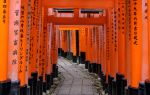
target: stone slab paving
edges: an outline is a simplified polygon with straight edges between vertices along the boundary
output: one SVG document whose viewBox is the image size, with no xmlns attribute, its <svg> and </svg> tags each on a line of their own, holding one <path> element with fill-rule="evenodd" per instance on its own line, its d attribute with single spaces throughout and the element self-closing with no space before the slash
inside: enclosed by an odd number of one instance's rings
<svg viewBox="0 0 150 95">
<path fill-rule="evenodd" d="M 60 71 L 64 78 L 63 77 L 63 81 L 56 90 L 56 92 L 55 90 L 56 95 L 98 95 L 100 94 L 96 93 L 96 89 L 94 89 L 92 80 L 90 78 L 86 73 L 82 71 L 82 70 L 77 64 L 73 63 L 72 62 L 67 60 L 63 58 L 59 58 L 58 63 L 59 67 L 59 71 Z"/>
</svg>

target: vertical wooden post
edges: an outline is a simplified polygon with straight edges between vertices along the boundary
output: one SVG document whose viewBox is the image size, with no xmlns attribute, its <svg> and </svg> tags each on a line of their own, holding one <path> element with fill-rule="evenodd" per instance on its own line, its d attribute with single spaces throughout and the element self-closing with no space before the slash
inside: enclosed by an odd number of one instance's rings
<svg viewBox="0 0 150 95">
<path fill-rule="evenodd" d="M 148 10 L 147 9 L 148 14 L 147 19 L 148 17 L 148 48 L 150 48 L 150 0 L 147 0 L 147 4 Z M 150 50 L 148 50 L 148 60 L 149 58 L 148 63 L 149 61 L 149 67 L 148 65 L 149 68 L 148 69 L 149 71 L 147 71 L 150 72 L 150 55 Z M 150 79 L 150 73 L 149 73 L 148 77 L 149 81 Z M 147 95 L 148 95 L 148 94 L 147 93 Z"/>
<path fill-rule="evenodd" d="M 62 50 L 62 57 L 64 54 L 64 40 L 63 42 L 64 38 L 64 34 L 63 30 L 60 30 L 61 35 L 62 37 L 61 38 Z"/>
<path fill-rule="evenodd" d="M 53 66 L 52 65 L 53 69 L 54 78 L 58 77 L 58 72 L 57 59 L 58 58 L 57 53 L 57 30 L 58 28 L 54 25 L 53 24 L 52 37 L 52 45 L 51 49 L 52 51 L 52 56 L 51 54 L 52 58 L 52 62 Z M 66 36 L 67 36 L 67 35 L 66 34 Z M 66 43 L 67 43 L 67 42 L 66 41 Z"/>
<path fill-rule="evenodd" d="M 20 27 L 19 42 L 19 57 L 18 55 L 19 59 L 19 65 L 18 69 L 20 84 L 21 88 L 20 89 L 20 94 L 22 95 L 26 93 L 27 93 L 27 85 L 25 80 L 26 78 L 25 79 L 26 74 L 25 76 L 26 72 L 26 48 L 27 42 L 26 44 L 27 40 L 26 42 L 27 38 L 26 40 L 27 26 L 27 21 L 28 17 L 27 19 L 28 9 L 28 1 L 26 0 L 21 0 L 21 7 L 20 22 Z"/>
<path fill-rule="evenodd" d="M 112 90 L 111 88 L 112 92 L 112 95 L 116 95 L 116 80 L 117 66 L 117 56 L 118 58 L 117 52 L 118 50 L 117 45 L 118 47 L 117 43 L 118 39 L 117 38 L 117 25 L 116 21 L 117 23 L 116 19 L 117 21 L 116 17 L 117 19 L 116 13 L 116 9 L 114 8 L 110 8 L 112 9 L 109 9 L 111 14 L 110 19 L 111 26 L 109 27 L 111 27 L 110 31 L 111 35 L 111 40 L 110 47 L 112 51 L 111 50 L 111 55 L 110 59 L 111 57 L 110 62 L 111 62 L 110 65 L 110 78 L 112 83 L 111 87 L 112 85 Z"/>
<path fill-rule="evenodd" d="M 86 27 L 85 30 L 85 42 L 86 48 L 85 49 L 86 53 L 85 56 L 86 54 L 85 61 L 85 68 L 88 69 L 88 65 L 89 61 L 88 56 L 88 27 Z"/>
<path fill-rule="evenodd" d="M 59 27 L 59 31 L 58 38 L 59 36 L 58 40 L 59 44 L 58 50 L 59 56 L 62 56 L 62 33 L 60 28 Z"/>
<path fill-rule="evenodd" d="M 34 94 L 32 95 L 36 94 L 37 90 L 36 92 L 37 79 L 38 75 L 37 76 L 36 65 L 36 51 L 37 53 L 36 49 L 37 43 L 36 44 L 37 38 L 36 40 L 37 36 L 37 31 L 35 30 L 36 28 L 36 13 L 37 7 L 36 9 L 37 1 L 38 0 L 32 0 L 31 3 L 31 19 L 30 34 L 30 48 L 29 55 L 30 53 L 29 60 L 29 69 L 28 67 L 29 73 L 28 72 L 29 80 L 29 84 L 31 88 L 30 91 L 32 92 L 29 94 Z"/>
<path fill-rule="evenodd" d="M 47 70 L 47 74 L 46 72 L 47 76 L 46 75 L 47 79 L 46 78 L 47 82 L 47 87 L 48 85 L 47 89 L 49 89 L 51 87 L 52 83 L 52 58 L 51 51 L 52 53 L 51 48 L 52 44 L 51 46 L 52 41 L 51 43 L 52 39 L 52 23 L 50 23 L 48 27 L 48 47 L 47 45 L 48 49 L 47 52 L 48 56 L 47 54 L 48 58 L 47 61 L 48 59 Z"/>
<path fill-rule="evenodd" d="M 18 71 L 18 57 L 19 53 L 18 55 L 19 49 L 19 41 L 20 25 L 20 14 L 21 10 L 20 12 L 21 1 L 13 0 L 11 1 L 10 2 L 9 17 L 9 41 L 7 42 L 9 46 L 8 49 L 8 69 L 9 67 L 8 73 L 8 77 L 11 81 L 14 86 L 13 85 L 10 93 L 13 94 L 19 94 L 19 86 Z"/>
<path fill-rule="evenodd" d="M 79 30 L 75 30 L 76 34 L 76 53 L 77 63 L 79 59 Z"/>
<path fill-rule="evenodd" d="M 110 25 L 111 25 L 110 22 L 111 18 L 110 17 L 110 10 L 107 9 L 106 12 L 107 19 L 106 28 L 106 32 L 105 30 L 106 34 L 106 79 L 107 81 L 106 82 L 108 83 L 108 77 L 110 74 L 110 52 L 111 54 L 110 48 L 110 44 L 111 40 L 110 42 L 111 38 L 111 34 L 110 31 L 111 33 L 110 28 L 111 28 Z"/>
<path fill-rule="evenodd" d="M 113 33 L 114 29 L 113 31 L 113 18 L 112 20 L 113 16 L 112 14 L 111 16 L 112 10 L 111 8 L 110 8 L 106 10 L 107 21 L 106 26 L 107 31 L 106 29 L 106 31 L 107 35 L 106 33 L 107 41 L 106 39 L 107 44 L 106 42 L 107 49 L 106 47 L 107 50 L 106 53 L 107 55 L 106 57 L 107 63 L 106 62 L 107 66 L 106 70 L 107 68 L 107 72 L 108 76 L 107 74 L 108 89 L 108 93 L 111 94 L 112 94 L 112 83 L 115 77 L 113 76 L 115 75 L 114 68 L 114 61 L 113 57 L 114 59 L 113 45 L 114 47 L 113 42 L 114 38 L 113 35 L 114 37 Z"/>
<path fill-rule="evenodd" d="M 29 81 L 29 62 L 30 58 L 29 60 L 30 55 L 29 51 L 30 53 L 30 37 L 31 23 L 31 0 L 28 0 L 28 6 L 27 11 L 28 9 L 27 18 L 28 16 L 27 23 L 27 27 L 26 40 L 27 41 L 26 44 L 27 44 L 26 47 L 26 78 L 25 76 L 26 80 L 26 84 L 30 85 L 27 83 L 29 83 L 28 79 Z M 32 94 L 31 93 L 31 95 L 32 95 Z"/>
<path fill-rule="evenodd" d="M 99 45 L 100 47 L 99 43 L 100 43 L 99 39 L 100 35 L 99 36 L 100 33 L 98 29 L 100 28 L 98 27 L 96 27 L 96 51 L 97 49 L 96 54 L 96 74 L 98 74 L 99 76 L 100 72 L 100 68 L 99 55 L 100 50 L 99 47 L 100 49 Z"/>
<path fill-rule="evenodd" d="M 136 1 L 132 1 L 130 2 L 131 6 L 131 24 L 130 22 L 131 28 L 131 64 L 130 62 L 131 70 L 131 81 L 129 89 L 129 95 L 138 95 L 138 89 L 141 78 L 141 74 L 142 58 L 142 31 L 141 33 L 142 29 L 142 22 L 141 24 L 142 20 L 142 0 L 138 0 Z"/>
<path fill-rule="evenodd" d="M 130 71 L 131 73 L 130 69 L 131 71 L 130 67 L 131 68 L 130 66 L 131 62 L 130 64 L 131 56 L 131 31 L 130 18 L 131 20 L 130 15 L 131 17 L 130 8 L 130 0 L 127 0 L 126 9 L 127 7 L 126 12 L 126 68 L 127 76 L 126 77 L 128 81 L 127 82 L 128 87 L 130 84 L 131 78 L 130 75 L 131 77 Z"/>
<path fill-rule="evenodd" d="M 103 64 L 104 66 L 103 61 L 103 50 L 104 40 L 103 42 L 104 39 L 103 34 L 102 27 L 101 25 L 99 29 L 100 33 L 100 63 L 102 67 L 102 73 L 104 73 L 104 67 Z"/>
<path fill-rule="evenodd" d="M 104 76 L 102 77 L 104 77 L 103 82 L 104 80 L 104 86 L 106 89 L 107 81 L 106 83 L 107 71 L 107 65 L 106 61 L 107 63 L 106 57 L 107 59 L 106 49 L 107 51 L 107 43 L 106 45 L 107 41 L 107 31 L 106 33 L 107 30 L 106 25 L 102 25 L 102 29 L 101 29 L 103 41 L 103 64 L 102 62 L 103 66 L 102 69 L 103 67 L 103 72 Z"/>
<path fill-rule="evenodd" d="M 72 32 L 72 44 L 73 56 L 73 62 L 77 62 L 76 59 L 76 37 L 74 29 Z"/>
<path fill-rule="evenodd" d="M 1 9 L 0 12 L 2 20 L 0 21 L 0 25 L 3 32 L 1 32 L 1 35 L 0 40 L 2 44 L 3 42 L 3 44 L 0 48 L 0 50 L 3 55 L 4 56 L 0 58 L 0 66 L 1 64 L 0 69 L 1 69 L 0 76 L 0 81 L 4 81 L 8 79 L 7 75 L 7 71 L 8 67 L 7 69 L 8 63 L 8 28 L 9 22 L 8 24 L 9 20 L 9 0 L 4 1 L 6 2 L 1 1 L 0 3 L 1 5 L 0 4 Z"/>
<path fill-rule="evenodd" d="M 116 77 L 116 73 L 118 72 L 118 27 L 117 29 L 118 25 L 117 18 L 118 20 L 117 12 L 117 8 L 114 8 L 114 15 L 113 19 L 114 23 L 114 41 L 113 39 L 114 43 L 114 66 L 115 64 L 114 73 Z"/>
<path fill-rule="evenodd" d="M 125 54 L 126 50 L 125 52 L 125 44 L 126 46 L 125 41 L 126 32 L 126 28 L 125 24 L 126 26 L 125 22 L 126 18 L 125 20 L 126 12 L 126 8 L 125 3 L 126 5 L 125 0 L 124 1 L 120 0 L 122 1 L 118 1 L 118 73 L 124 76 L 126 76 L 126 72 L 125 69 L 126 65 Z"/>
<path fill-rule="evenodd" d="M 10 18 L 9 23 L 9 48 L 8 48 L 9 50 L 8 55 L 9 53 L 8 62 L 9 63 L 8 66 L 11 70 L 8 70 L 8 75 L 12 82 L 18 81 L 18 52 L 19 42 L 18 38 L 19 39 L 20 23 L 20 8 L 21 8 L 20 6 L 21 2 L 17 2 L 16 0 L 12 1 L 10 1 L 10 8 L 11 6 L 9 13 L 9 20 Z M 16 75 L 12 75 L 13 72 Z M 15 10 L 15 15 L 14 13 Z M 16 22 L 15 24 L 13 23 Z"/>
<path fill-rule="evenodd" d="M 43 55 L 42 59 L 43 63 L 42 61 L 42 68 L 43 82 L 43 91 L 46 92 L 47 88 L 46 77 L 46 73 L 47 63 L 48 65 L 47 60 L 47 35 L 48 29 L 47 31 L 48 27 L 47 28 L 48 24 L 46 17 L 47 19 L 48 13 L 48 8 L 46 7 L 42 7 L 43 15 L 43 20 L 42 25 L 43 23 L 42 27 L 43 35 L 43 45 L 42 46 L 43 48 L 42 53 L 43 51 L 42 55 L 43 53 L 42 57 Z"/>
<path fill-rule="evenodd" d="M 0 71 L 1 69 L 0 74 L 0 95 L 8 95 L 9 90 L 10 86 L 10 82 L 8 80 L 8 39 L 9 33 L 8 35 L 9 31 L 8 33 L 9 29 L 8 31 L 9 27 L 8 28 L 9 23 L 9 0 L 2 1 L 2 0 L 0 2 L 0 19 L 1 17 L 0 25 L 1 29 L 0 36 L 0 43 L 2 43 L 2 45 L 0 47 L 0 51 L 1 55 L 0 60 Z"/>
<path fill-rule="evenodd" d="M 82 65 L 84 62 L 83 62 L 85 59 L 85 28 L 80 28 L 79 32 L 80 30 L 79 35 L 79 52 L 80 58 L 79 56 L 79 61 Z"/>
<path fill-rule="evenodd" d="M 113 18 L 112 20 L 113 16 L 113 13 L 111 8 L 110 10 L 109 8 L 108 13 L 112 14 L 110 16 L 110 25 L 111 29 L 110 27 L 111 38 L 110 47 L 112 51 L 111 50 L 111 54 L 110 58 L 111 56 L 110 60 L 111 64 L 110 62 L 110 75 L 113 79 L 114 77 L 114 73 L 113 69 L 114 65 L 113 67 L 114 61 L 114 55 L 113 57 L 114 52 L 113 49 L 114 51 L 113 44 L 113 39 L 114 41 L 113 33 L 114 29 L 113 31 Z"/>
<path fill-rule="evenodd" d="M 70 51 L 71 61 L 73 58 L 73 54 L 72 41 L 72 31 L 74 30 L 70 30 Z"/>
<path fill-rule="evenodd" d="M 92 64 L 93 61 L 92 56 L 93 58 L 93 53 L 92 49 L 93 43 L 92 44 L 93 38 L 93 32 L 92 28 L 94 27 L 90 27 L 88 33 L 88 39 L 89 43 L 88 44 L 89 58 L 90 63 L 89 64 L 88 68 L 89 72 L 92 72 L 92 66 L 93 62 Z"/>
<path fill-rule="evenodd" d="M 32 50 L 32 46 L 31 43 L 32 45 L 31 35 L 32 31 L 31 33 L 32 29 L 32 22 L 33 24 L 32 15 L 32 8 L 31 10 L 32 6 L 32 1 L 30 0 L 28 0 L 28 13 L 27 17 L 28 15 L 28 20 L 26 21 L 28 21 L 27 25 L 28 25 L 27 35 L 26 39 L 27 37 L 26 41 L 27 39 L 27 45 L 26 50 L 27 48 L 26 57 L 26 63 L 27 61 L 26 66 L 26 71 L 27 69 L 26 74 L 26 80 L 27 78 L 26 83 L 28 83 L 28 86 L 30 86 L 30 95 L 33 95 L 33 81 L 31 75 L 31 66 L 32 62 L 31 59 L 32 53 L 31 55 Z"/>
<path fill-rule="evenodd" d="M 64 32 L 64 57 L 67 57 L 68 47 L 68 41 L 67 43 L 68 39 L 67 34 L 67 30 L 62 31 Z"/>
<path fill-rule="evenodd" d="M 37 69 L 38 77 L 39 78 L 38 83 L 41 79 L 41 71 L 40 73 L 41 65 L 41 46 L 42 32 L 42 1 L 40 0 L 38 0 L 37 5 L 37 9 L 36 13 L 38 14 L 37 17 L 36 21 L 37 35 L 37 54 L 36 58 L 37 66 L 36 65 Z"/>
<path fill-rule="evenodd" d="M 45 60 L 43 59 L 45 58 L 44 54 L 45 50 L 44 52 L 44 46 L 42 45 L 45 45 L 44 40 L 44 8 L 43 8 L 41 3 L 43 2 L 40 0 L 39 3 L 39 10 L 38 8 L 39 12 L 39 16 L 37 21 L 39 24 L 39 26 L 37 26 L 39 30 L 37 31 L 39 32 L 37 36 L 38 40 L 37 41 L 38 44 L 37 45 L 38 49 L 37 54 L 38 52 L 37 57 L 39 57 L 37 61 L 37 65 L 38 79 L 39 77 L 38 81 L 37 90 L 37 94 L 42 94 L 44 90 L 43 87 L 43 82 L 44 78 L 42 77 L 46 77 L 43 75 L 45 74 L 44 70 L 45 70 L 44 66 L 45 62 L 44 64 Z"/>
<path fill-rule="evenodd" d="M 126 20 L 125 22 L 126 18 L 126 0 L 118 0 L 117 3 L 117 11 L 118 9 L 117 15 L 118 19 L 117 17 L 118 24 L 117 22 L 118 36 L 118 71 L 116 75 L 117 89 L 117 95 L 118 95 L 122 94 L 121 95 L 125 93 L 124 88 L 125 90 L 126 82 L 127 82 L 125 78 L 126 78 L 127 74 L 126 69 L 127 64 L 126 63 Z"/>
<path fill-rule="evenodd" d="M 37 94 L 41 93 L 39 85 L 41 81 L 41 77 L 39 76 L 41 76 L 39 70 L 40 72 L 40 57 L 39 59 L 40 53 L 40 40 L 42 28 L 42 1 L 41 0 L 37 0 L 36 7 L 36 23 L 35 21 L 36 26 L 37 36 L 36 34 L 37 38 L 36 43 L 37 41 L 37 45 L 36 48 L 37 46 L 36 51 L 36 66 L 37 80 Z"/>
<path fill-rule="evenodd" d="M 147 19 L 148 23 L 148 72 L 150 72 L 150 48 L 149 50 L 150 46 L 150 0 L 147 0 L 147 4 L 144 5 L 147 5 L 148 8 L 147 11 L 144 12 L 147 12 L 147 17 L 148 21 Z M 148 73 L 148 78 L 145 83 L 146 89 L 146 95 L 149 95 L 150 93 L 150 73 Z"/>
<path fill-rule="evenodd" d="M 94 43 L 95 45 L 94 40 L 94 31 L 95 33 L 94 29 L 94 25 L 90 30 L 90 35 L 91 33 L 90 38 L 90 52 L 91 56 L 90 54 L 91 60 L 90 59 L 91 67 L 91 72 L 94 73 L 93 70 L 94 70 L 93 66 L 94 68 L 94 54 L 95 56 L 94 51 Z"/>
<path fill-rule="evenodd" d="M 142 60 L 141 75 L 141 81 L 139 85 L 139 94 L 145 94 L 145 91 L 144 86 L 145 88 L 144 83 L 147 78 L 148 80 L 148 20 L 147 16 L 148 18 L 147 8 L 148 8 L 147 4 L 147 0 L 142 0 L 142 29 L 143 27 L 142 32 Z"/>
<path fill-rule="evenodd" d="M 92 64 L 93 62 L 92 66 L 93 64 L 92 68 L 92 72 L 95 73 L 96 73 L 96 66 L 97 68 L 96 64 L 97 66 L 96 59 L 96 55 L 97 51 L 96 46 L 97 48 L 96 43 L 96 31 L 97 33 L 96 28 L 98 27 L 94 26 L 96 27 L 93 27 L 92 31 L 93 29 L 92 33 L 93 31 L 92 38 L 93 40 L 92 41 L 93 45 L 92 43 L 93 47 L 92 45 L 92 52 L 93 58 L 92 59 L 93 61 Z"/>
</svg>

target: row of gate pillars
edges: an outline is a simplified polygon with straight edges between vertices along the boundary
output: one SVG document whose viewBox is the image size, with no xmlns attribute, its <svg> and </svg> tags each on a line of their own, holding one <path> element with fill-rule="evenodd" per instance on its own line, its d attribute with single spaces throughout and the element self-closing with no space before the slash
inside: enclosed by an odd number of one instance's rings
<svg viewBox="0 0 150 95">
<path fill-rule="evenodd" d="M 0 41 L 2 44 L 0 47 L 1 56 L 0 57 L 0 95 L 43 95 L 43 92 L 45 92 L 50 89 L 53 84 L 53 80 L 58 77 L 57 55 L 56 30 L 57 30 L 53 24 L 48 22 L 47 21 L 48 12 L 48 8 L 45 8 L 42 4 L 42 0 L 1 0 L 0 3 L 0 17 L 1 19 L 0 24 L 0 28 L 2 29 L 0 33 Z"/>
<path fill-rule="evenodd" d="M 147 11 L 149 7 L 149 1 L 145 0 L 127 1 L 123 0 L 119 0 L 115 2 L 115 7 L 104 10 L 104 14 L 107 18 L 106 24 L 98 26 L 94 26 L 91 30 L 90 26 L 82 28 L 85 29 L 85 34 L 82 40 L 80 42 L 80 32 L 82 33 L 80 29 L 68 30 L 63 30 L 59 33 L 61 34 L 60 39 L 60 43 L 59 49 L 59 54 L 65 57 L 69 54 L 71 54 L 73 62 L 77 62 L 77 57 L 83 61 L 80 63 L 85 63 L 86 68 L 91 72 L 97 73 L 103 81 L 101 81 L 105 90 L 111 95 L 150 95 L 149 71 L 149 56 L 148 49 L 149 43 L 148 45 L 149 39 L 149 27 L 148 29 L 149 22 L 148 15 L 149 11 Z M 71 36 L 71 44 L 68 44 L 65 41 L 68 37 L 62 36 L 64 31 L 70 31 L 72 35 Z M 80 51 L 81 47 L 83 41 L 87 44 L 84 44 L 85 49 Z M 68 45 L 72 48 L 68 50 Z M 79 32 L 79 39 L 77 34 L 75 34 Z"/>
</svg>

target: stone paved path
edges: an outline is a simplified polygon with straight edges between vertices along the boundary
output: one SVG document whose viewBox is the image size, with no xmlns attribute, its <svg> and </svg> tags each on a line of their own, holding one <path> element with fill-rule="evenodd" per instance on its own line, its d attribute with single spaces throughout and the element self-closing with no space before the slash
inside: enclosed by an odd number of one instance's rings
<svg viewBox="0 0 150 95">
<path fill-rule="evenodd" d="M 59 70 L 63 76 L 64 77 L 62 82 L 58 88 L 57 88 L 55 92 L 56 94 L 57 95 L 100 95 L 96 93 L 96 89 L 94 89 L 93 85 L 92 87 L 93 83 L 89 76 L 84 70 L 84 68 L 82 68 L 82 67 L 63 58 L 59 58 L 58 63 L 59 66 Z"/>
</svg>

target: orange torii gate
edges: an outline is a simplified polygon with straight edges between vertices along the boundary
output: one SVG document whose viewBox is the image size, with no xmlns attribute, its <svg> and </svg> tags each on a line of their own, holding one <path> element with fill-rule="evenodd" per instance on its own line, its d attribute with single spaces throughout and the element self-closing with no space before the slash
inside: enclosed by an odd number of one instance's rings
<svg viewBox="0 0 150 95">
<path fill-rule="evenodd" d="M 100 72 L 103 86 L 110 91 L 109 94 L 116 95 L 121 95 L 125 92 L 125 87 L 127 84 L 129 95 L 138 95 L 140 91 L 141 94 L 145 88 L 146 92 L 146 95 L 149 95 L 150 91 L 150 76 L 148 71 L 150 71 L 150 62 L 148 57 L 150 56 L 149 48 L 150 42 L 149 28 L 150 24 L 149 16 L 150 12 L 150 0 L 83 0 L 19 0 L 5 0 L 0 2 L 0 16 L 2 19 L 0 22 L 1 31 L 0 34 L 0 43 L 3 43 L 0 47 L 0 51 L 1 55 L 0 60 L 0 95 L 8 95 L 11 84 L 13 89 L 14 82 L 17 82 L 19 87 L 20 93 L 22 95 L 27 94 L 27 87 L 30 86 L 30 95 L 36 95 L 42 92 L 47 90 L 51 84 L 49 82 L 53 80 L 51 77 L 56 77 L 57 69 L 57 40 L 58 42 L 57 33 L 57 29 L 56 25 L 96 25 L 101 26 L 94 29 L 91 27 L 85 27 L 85 33 L 81 36 L 87 36 L 83 39 L 87 40 L 84 43 L 87 47 L 85 51 L 86 53 L 86 58 L 85 63 L 88 63 L 91 71 L 93 63 L 98 62 L 102 66 L 102 70 Z M 56 15 L 48 16 L 48 8 L 74 8 L 74 17 L 54 17 Z M 87 9 L 103 9 L 106 14 L 102 13 L 102 15 L 97 18 L 92 17 L 88 18 L 79 18 L 79 9 L 83 8 Z M 77 51 L 76 48 L 76 34 L 74 30 L 71 35 L 73 40 L 72 45 L 73 56 L 75 56 Z M 65 27 L 66 29 L 69 27 L 72 29 L 79 30 L 81 26 L 62 26 L 61 28 Z M 65 48 L 67 51 L 68 47 L 66 38 Z M 20 11 L 19 15 L 15 14 L 14 11 Z M 146 80 L 145 85 L 146 88 L 143 87 L 145 79 Z M 95 50 L 97 56 L 93 53 Z M 15 26 L 16 24 L 20 27 Z M 66 33 L 67 37 L 69 35 Z M 16 93 L 19 93 L 17 90 Z"/>
</svg>

